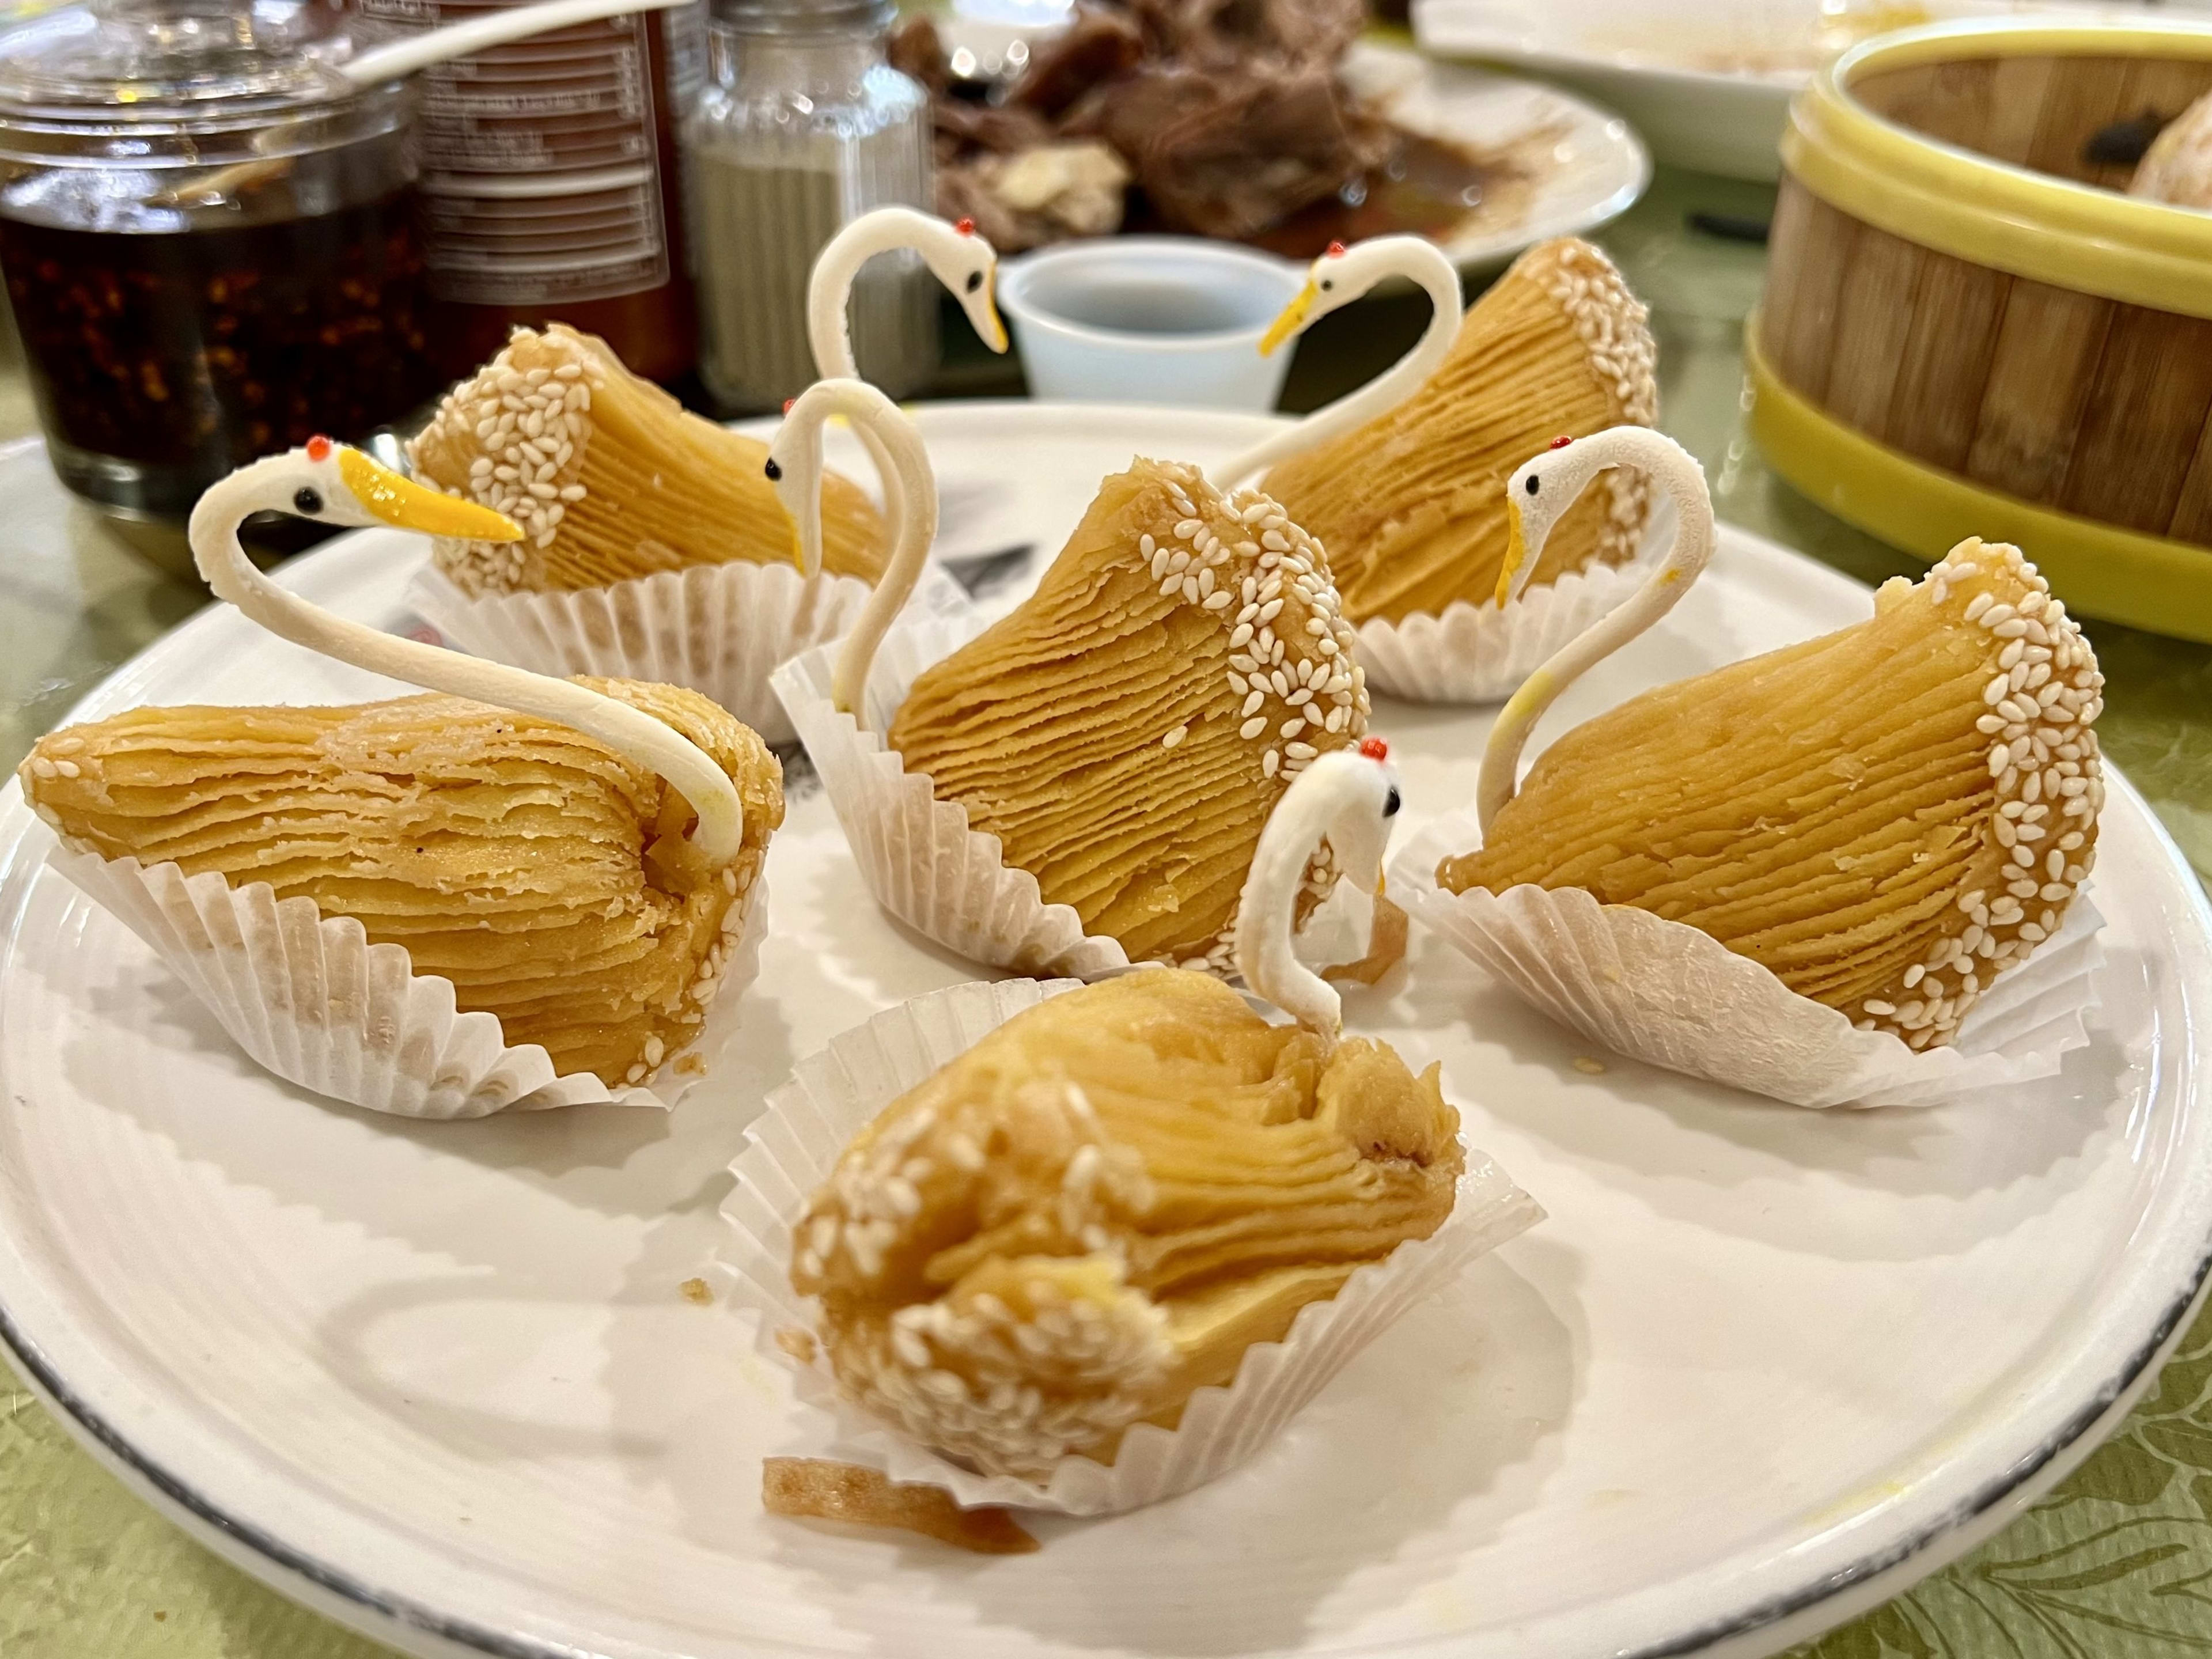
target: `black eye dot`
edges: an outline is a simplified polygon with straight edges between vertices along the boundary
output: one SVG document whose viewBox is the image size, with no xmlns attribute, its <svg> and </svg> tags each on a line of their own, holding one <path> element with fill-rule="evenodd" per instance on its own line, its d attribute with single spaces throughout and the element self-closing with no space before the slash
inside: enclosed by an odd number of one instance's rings
<svg viewBox="0 0 2212 1659">
<path fill-rule="evenodd" d="M 319 515 L 324 509 L 325 503 L 319 493 L 312 488 L 302 488 L 296 492 L 293 499 L 293 505 L 299 514 L 309 516 Z"/>
<path fill-rule="evenodd" d="M 782 477 L 782 470 L 778 463 L 772 458 L 764 462 L 764 475 L 772 482 L 780 481 Z"/>
<path fill-rule="evenodd" d="M 1333 291 L 1334 286 L 1334 280 L 1323 280 L 1319 285 L 1322 291 Z"/>
<path fill-rule="evenodd" d="M 1401 808 L 1401 793 L 1395 785 L 1392 785 L 1389 789 L 1382 811 L 1384 817 L 1395 816 Z"/>
<path fill-rule="evenodd" d="M 984 278 L 984 273 L 980 270 L 970 271 L 966 279 L 965 286 L 967 292 L 975 293 L 981 287 Z"/>
<path fill-rule="evenodd" d="M 1525 487 L 1527 494 L 1533 496 L 1538 494 L 1540 489 L 1540 478 L 1532 475 L 1527 479 Z"/>
</svg>

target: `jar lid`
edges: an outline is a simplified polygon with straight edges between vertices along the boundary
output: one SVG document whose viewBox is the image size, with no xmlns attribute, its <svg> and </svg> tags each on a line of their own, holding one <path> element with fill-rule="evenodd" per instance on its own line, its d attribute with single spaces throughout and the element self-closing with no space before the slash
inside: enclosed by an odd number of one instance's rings
<svg viewBox="0 0 2212 1659">
<path fill-rule="evenodd" d="M 712 9 L 715 21 L 743 32 L 758 34 L 815 35 L 835 33 L 872 33 L 889 29 L 897 15 L 896 0 L 713 0 Z"/>
<path fill-rule="evenodd" d="M 354 90 L 334 69 L 362 46 L 360 21 L 321 0 L 91 0 L 48 11 L 0 35 L 0 109 L 130 125 L 204 120 L 287 103 L 348 97 Z"/>
</svg>

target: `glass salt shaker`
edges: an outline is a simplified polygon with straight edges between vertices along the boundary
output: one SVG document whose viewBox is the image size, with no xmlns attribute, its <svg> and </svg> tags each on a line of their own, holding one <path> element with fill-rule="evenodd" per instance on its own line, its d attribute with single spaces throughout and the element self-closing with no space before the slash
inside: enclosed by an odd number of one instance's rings
<svg viewBox="0 0 2212 1659">
<path fill-rule="evenodd" d="M 427 352 L 410 88 L 399 82 L 357 92 L 332 68 L 359 48 L 353 19 L 314 0 L 96 0 L 33 13 L 0 38 L 0 258 L 53 465 L 65 485 L 129 523 L 177 525 L 204 488 L 237 465 L 325 432 L 358 441 L 410 415 L 437 386 Z"/>
<path fill-rule="evenodd" d="M 880 205 L 932 205 L 932 122 L 927 91 L 887 63 L 884 41 L 896 14 L 892 0 L 714 0 L 709 11 L 709 84 L 685 129 L 685 160 L 702 326 L 702 378 L 711 394 L 732 409 L 775 409 L 816 379 L 805 325 L 807 277 L 817 252 L 847 221 Z M 917 256 L 903 252 L 870 262 L 854 284 L 851 333 L 860 374 L 895 398 L 919 391 L 937 367 L 937 299 Z"/>
</svg>

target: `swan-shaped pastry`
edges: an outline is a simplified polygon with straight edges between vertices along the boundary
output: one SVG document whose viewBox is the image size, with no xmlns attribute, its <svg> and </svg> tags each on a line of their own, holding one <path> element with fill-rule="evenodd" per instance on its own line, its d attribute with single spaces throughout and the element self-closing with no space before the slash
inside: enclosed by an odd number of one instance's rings
<svg viewBox="0 0 2212 1659">
<path fill-rule="evenodd" d="M 780 767 L 754 733 L 703 696 L 663 684 L 556 680 L 379 632 L 328 613 L 261 574 L 239 545 L 238 526 L 254 513 L 277 511 L 343 526 L 379 525 L 493 544 L 516 540 L 523 531 L 490 508 L 439 494 L 387 471 L 359 452 L 317 438 L 303 447 L 249 465 L 205 492 L 188 532 L 201 572 L 218 595 L 276 634 L 326 656 L 444 694 L 345 707 L 147 708 L 48 734 L 18 773 L 33 806 L 76 848 L 242 885 L 267 883 L 277 901 L 307 897 L 325 918 L 351 918 L 375 945 L 404 946 L 414 973 L 450 979 L 459 1008 L 495 1014 L 507 1043 L 542 1045 L 558 1075 L 586 1072 L 611 1086 L 638 1082 L 696 1035 L 718 987 L 782 808 Z"/>
<path fill-rule="evenodd" d="M 848 381 L 822 383 L 795 401 L 769 461 L 807 539 L 823 421 L 839 411 L 884 439 L 912 514 L 899 555 L 837 659 L 830 707 L 814 721 L 795 683 L 777 680 L 883 904 L 946 946 L 998 965 L 1037 969 L 1060 960 L 1087 937 L 1091 968 L 1153 959 L 1228 971 L 1237 902 L 1264 824 L 1290 780 L 1320 755 L 1358 743 L 1367 720 L 1367 695 L 1321 550 L 1271 501 L 1251 491 L 1224 498 L 1192 467 L 1144 461 L 1108 480 L 1032 597 L 979 636 L 945 623 L 948 653 L 921 671 L 873 738 L 861 699 L 871 663 L 935 525 L 934 487 L 918 436 L 880 394 Z M 1334 886 L 1334 872 L 1317 866 L 1302 904 L 1310 909 Z M 936 842 L 928 800 L 960 819 Z M 971 902 L 946 890 L 955 877 L 983 886 Z M 866 743 L 849 769 L 829 751 Z"/>
<path fill-rule="evenodd" d="M 1446 258 L 1417 237 L 1387 237 L 1324 254 L 1269 337 L 1273 343 L 1392 276 L 1412 277 L 1431 295 L 1436 311 L 1419 345 L 1375 383 L 1283 432 L 1222 471 L 1226 480 L 1265 465 L 1262 487 L 1328 549 L 1347 614 L 1356 624 L 1392 623 L 1490 605 L 1506 546 L 1503 480 L 1521 459 L 1557 434 L 1582 436 L 1621 423 L 1650 425 L 1656 417 L 1656 353 L 1644 309 L 1601 252 L 1574 238 L 1542 243 L 1528 252 L 1460 320 L 1457 276 Z M 1619 566 L 1637 553 L 1649 507 L 1642 478 L 1623 469 L 1595 498 L 1563 521 L 1531 580 L 1539 585 L 1593 566 Z"/>
<path fill-rule="evenodd" d="M 870 210 L 848 222 L 823 248 L 810 273 L 807 300 L 808 335 L 817 375 L 829 378 L 861 378 L 850 331 L 849 301 L 860 270 L 878 255 L 907 250 L 916 252 L 940 283 L 957 299 L 976 333 L 990 350 L 1001 355 L 1008 349 L 1008 336 L 995 305 L 996 252 L 969 218 L 952 222 L 913 209 L 894 205 Z M 898 546 L 903 507 L 893 491 L 894 464 L 872 428 L 860 426 L 855 433 L 883 482 L 889 546 Z"/>
<path fill-rule="evenodd" d="M 1418 1077 L 1385 1042 L 1342 1036 L 1335 992 L 1296 962 L 1289 930 L 1309 860 L 1324 839 L 1350 878 L 1373 890 L 1398 793 L 1378 740 L 1316 758 L 1281 799 L 1251 863 L 1237 934 L 1237 961 L 1254 991 L 1297 1015 L 1297 1024 L 1272 1024 L 1215 977 L 1177 969 L 1147 969 L 1051 997 L 1010 1019 L 886 1107 L 855 1135 L 791 1230 L 790 1285 L 819 1301 L 817 1338 L 844 1394 L 914 1441 L 988 1474 L 1039 1479 L 1072 1453 L 1112 1464 L 1124 1431 L 1140 1420 L 1175 1425 L 1195 1389 L 1230 1382 L 1252 1345 L 1282 1340 L 1299 1310 L 1448 1220 L 1468 1158 L 1435 1066 Z M 1516 1231 L 1538 1212 L 1517 1191 Z"/>
<path fill-rule="evenodd" d="M 1658 434 L 1630 427 L 1539 454 L 1510 483 L 1517 532 L 1504 582 L 1522 580 L 1553 525 L 1604 467 L 1635 465 L 1674 495 L 1683 518 L 1675 546 L 1636 599 L 1568 646 L 1519 690 L 1492 729 L 1479 784 L 1481 848 L 1441 861 L 1436 879 L 1445 891 L 1582 889 L 1607 907 L 1629 907 L 1702 933 L 1767 970 L 1790 992 L 1920 1050 L 1948 1044 L 1977 999 L 2057 931 L 2093 861 L 2103 789 L 2095 732 L 2102 681 L 2088 642 L 2016 548 L 1966 541 L 1915 585 L 1896 578 L 1879 590 L 1870 621 L 1637 696 L 1558 738 L 1516 791 L 1514 771 L 1531 726 L 1578 675 L 1656 621 L 1678 600 L 1711 553 L 1711 514 L 1694 462 Z"/>
</svg>

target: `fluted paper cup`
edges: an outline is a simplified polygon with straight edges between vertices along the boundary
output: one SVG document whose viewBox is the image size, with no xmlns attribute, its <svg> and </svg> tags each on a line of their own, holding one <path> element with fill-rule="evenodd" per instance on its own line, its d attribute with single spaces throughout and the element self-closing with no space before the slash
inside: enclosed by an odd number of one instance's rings
<svg viewBox="0 0 2212 1659">
<path fill-rule="evenodd" d="M 736 560 L 663 572 L 586 589 L 469 597 L 430 562 L 419 570 L 409 589 L 409 603 L 451 643 L 468 653 L 555 677 L 584 675 L 636 679 L 678 685 L 706 695 L 771 744 L 788 742 L 795 735 L 769 684 L 771 671 L 794 654 L 848 632 L 872 590 L 858 578 L 828 574 L 806 579 L 793 567 Z M 944 570 L 932 564 L 908 603 L 916 615 L 965 614 L 967 596 Z"/>
<path fill-rule="evenodd" d="M 1649 574 L 1649 566 L 1641 562 L 1626 566 L 1597 565 L 1525 592 L 1504 607 L 1455 601 L 1441 614 L 1415 613 L 1395 623 L 1377 617 L 1358 625 L 1357 650 L 1370 687 L 1402 700 L 1433 703 L 1480 703 L 1504 700 L 1558 650 L 1630 598 Z"/>
<path fill-rule="evenodd" d="M 1437 864 L 1481 843 L 1474 815 L 1462 811 L 1436 821 L 1408 844 L 1390 871 L 1391 889 L 1416 918 L 1559 1022 L 1620 1054 L 1804 1108 L 1928 1106 L 2001 1093 L 2057 1072 L 2066 1054 L 2087 1043 L 2086 1016 L 2096 1005 L 2102 919 L 2085 896 L 2074 902 L 2057 935 L 1994 981 L 1961 1023 L 1951 1045 L 1917 1051 L 1890 1033 L 1857 1030 L 1844 1013 L 1792 992 L 1765 967 L 1733 952 L 1701 931 L 1628 906 L 1602 905 L 1585 890 L 1516 886 L 1500 896 L 1479 889 L 1455 896 L 1437 885 Z"/>
<path fill-rule="evenodd" d="M 48 860 L 72 883 L 130 927 L 195 993 L 248 1056 L 281 1078 L 331 1098 L 395 1115 L 441 1121 L 604 1102 L 672 1108 L 733 1030 L 744 991 L 757 975 L 767 906 L 764 884 L 758 879 L 724 923 L 732 949 L 699 1038 L 665 1060 L 645 1085 L 611 1085 L 585 1073 L 558 1075 L 541 1044 L 507 1045 L 498 1017 L 486 1012 L 458 1012 L 454 983 L 442 976 L 416 974 L 403 945 L 369 943 L 360 922 L 351 917 L 326 917 L 304 896 L 279 901 L 265 881 L 233 887 L 214 872 L 187 877 L 173 862 L 143 867 L 134 857 L 109 860 L 93 852 L 58 844 Z"/>
<path fill-rule="evenodd" d="M 1626 601 L 1642 586 L 1673 540 L 1679 516 L 1672 500 L 1662 495 L 1653 501 L 1634 556 L 1619 566 L 1598 563 L 1525 590 L 1506 606 L 1456 601 L 1440 613 L 1417 613 L 1395 623 L 1375 617 L 1358 629 L 1358 654 L 1370 688 L 1404 701 L 1450 705 L 1504 701 L 1558 650 Z"/>
<path fill-rule="evenodd" d="M 1174 1431 L 1141 1423 L 1126 1430 L 1110 1467 L 1079 1455 L 1063 1458 L 1042 1481 L 981 1474 L 933 1453 L 841 1396 L 824 1360 L 800 1361 L 778 1338 L 784 1331 L 815 1328 L 815 1304 L 790 1288 L 791 1229 L 854 1135 L 890 1103 L 1015 1015 L 1081 981 L 1019 980 L 957 986 L 907 1002 L 834 1039 L 770 1097 L 731 1169 L 738 1182 L 721 1211 L 728 1224 L 720 1265 L 733 1277 L 732 1300 L 757 1312 L 759 1352 L 794 1372 L 805 1420 L 798 1429 L 814 1453 L 878 1468 L 897 1481 L 943 1487 L 963 1505 L 1010 1505 L 1085 1516 L 1120 1513 L 1181 1494 L 1227 1473 L 1260 1449 L 1378 1333 L 1470 1262 L 1543 1218 L 1541 1208 L 1484 1156 L 1469 1150 L 1451 1215 L 1431 1238 L 1402 1243 L 1382 1261 L 1352 1273 L 1334 1297 L 1303 1308 L 1283 1341 L 1249 1347 L 1231 1384 L 1195 1390 Z"/>
</svg>

